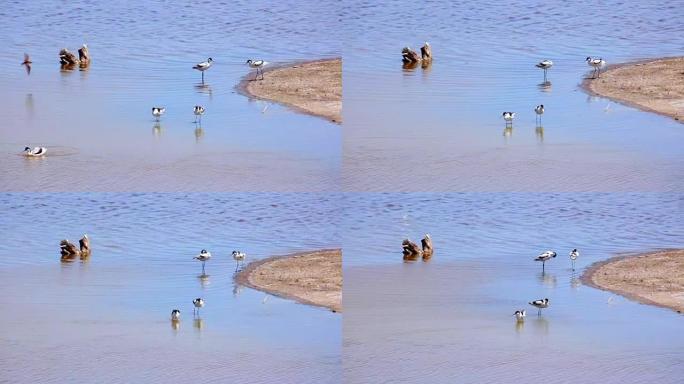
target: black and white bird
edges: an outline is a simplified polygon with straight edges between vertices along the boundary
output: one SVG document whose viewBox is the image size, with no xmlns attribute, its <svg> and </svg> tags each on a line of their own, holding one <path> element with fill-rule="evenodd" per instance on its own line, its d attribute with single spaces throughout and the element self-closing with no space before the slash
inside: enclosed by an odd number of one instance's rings
<svg viewBox="0 0 684 384">
<path fill-rule="evenodd" d="M 31 66 L 32 62 L 30 59 L 29 55 L 26 53 L 24 53 L 24 61 L 20 64 L 26 67 L 25 68 L 28 76 L 29 75 L 30 75 L 31 70 Z"/>
<path fill-rule="evenodd" d="M 250 68 L 252 68 L 256 69 L 256 73 L 255 80 L 257 80 L 260 72 L 261 72 L 261 78 L 263 81 L 264 77 L 263 67 L 267 65 L 269 63 L 263 60 L 254 60 L 250 59 L 246 61 L 246 63 Z"/>
<path fill-rule="evenodd" d="M 538 68 L 543 69 L 544 73 L 544 81 L 546 84 L 547 80 L 547 70 L 551 68 L 553 65 L 553 61 L 546 59 L 541 61 L 535 65 Z"/>
<path fill-rule="evenodd" d="M 541 315 L 541 310 L 547 308 L 549 305 L 549 301 L 548 297 L 543 299 L 535 300 L 531 302 L 529 302 L 529 304 L 537 308 L 538 308 L 538 315 Z"/>
<path fill-rule="evenodd" d="M 176 309 L 173 309 L 171 313 L 171 320 L 174 321 L 178 321 L 180 318 L 180 314 L 181 314 L 180 310 Z"/>
<path fill-rule="evenodd" d="M 593 68 L 593 71 L 592 78 L 600 78 L 600 71 L 603 66 L 605 66 L 606 62 L 601 58 L 597 58 L 587 57 L 586 60 L 587 64 Z"/>
<path fill-rule="evenodd" d="M 236 272 L 238 269 L 240 264 L 243 263 L 247 255 L 245 254 L 247 253 L 238 250 L 235 250 L 232 252 L 232 256 L 233 258 L 236 262 Z"/>
<path fill-rule="evenodd" d="M 545 111 L 543 103 L 535 107 L 536 118 L 539 124 L 541 124 L 541 118 Z"/>
<path fill-rule="evenodd" d="M 160 121 L 161 116 L 165 113 L 165 107 L 153 107 L 152 110 L 152 114 L 155 118 L 157 122 Z"/>
<path fill-rule="evenodd" d="M 545 262 L 557 256 L 556 252 L 548 250 L 539 255 L 533 260 L 537 261 L 541 261 L 543 264 L 543 272 L 545 268 Z"/>
<path fill-rule="evenodd" d="M 205 272 L 205 263 L 211 258 L 211 254 L 208 250 L 202 249 L 200 253 L 196 256 L 193 258 L 202 262 L 202 273 L 204 276 Z"/>
<path fill-rule="evenodd" d="M 505 121 L 507 126 L 512 126 L 512 122 L 515 117 L 515 112 L 504 112 L 503 111 L 502 116 Z"/>
<path fill-rule="evenodd" d="M 192 68 L 201 72 L 202 76 L 202 83 L 204 83 L 204 71 L 208 70 L 212 65 L 213 61 L 214 60 L 210 57 L 205 61 L 197 64 Z"/>
<path fill-rule="evenodd" d="M 199 311 L 204 305 L 204 300 L 201 298 L 197 298 L 193 300 L 194 309 L 194 313 L 195 313 L 199 315 Z"/>
<path fill-rule="evenodd" d="M 47 150 L 45 147 L 37 147 L 31 148 L 27 146 L 27 147 L 24 148 L 24 155 L 28 157 L 39 157 L 44 156 Z"/>
<path fill-rule="evenodd" d="M 523 321 L 526 316 L 526 311 L 524 310 L 516 310 L 513 315 L 516 317 L 517 321 Z"/>
<path fill-rule="evenodd" d="M 193 110 L 195 117 L 195 122 L 197 122 L 199 116 L 199 121 L 201 124 L 201 118 L 205 111 L 205 109 L 204 107 L 200 105 L 195 105 Z"/>
<path fill-rule="evenodd" d="M 579 257 L 579 253 L 577 249 L 573 249 L 570 253 L 569 256 L 571 260 L 572 268 L 573 272 L 575 269 L 575 263 L 578 257 Z"/>
</svg>

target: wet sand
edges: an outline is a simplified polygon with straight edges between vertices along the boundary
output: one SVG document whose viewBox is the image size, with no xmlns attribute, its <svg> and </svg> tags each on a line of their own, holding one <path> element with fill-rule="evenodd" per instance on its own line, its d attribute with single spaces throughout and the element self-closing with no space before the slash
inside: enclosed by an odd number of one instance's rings
<svg viewBox="0 0 684 384">
<path fill-rule="evenodd" d="M 671 117 L 684 123 L 684 57 L 675 57 L 627 63 L 610 66 L 604 71 L 598 79 L 585 79 L 582 84 L 583 89 L 590 93 L 609 98 L 624 104 L 648 111 Z"/>
<path fill-rule="evenodd" d="M 620 256 L 592 264 L 581 277 L 583 283 L 596 288 L 613 292 L 642 303 L 673 309 L 679 313 L 684 312 L 684 249 L 669 249 L 635 255 Z"/>
<path fill-rule="evenodd" d="M 237 274 L 236 281 L 242 285 L 278 296 L 290 299 L 306 304 L 328 308 L 335 312 L 341 312 L 342 284 L 342 258 L 340 249 L 328 249 L 309 252 L 304 252 L 283 256 L 277 256 L 261 260 L 248 264 L 246 268 Z"/>
<path fill-rule="evenodd" d="M 254 81 L 255 72 L 251 71 L 242 80 L 238 86 L 239 91 L 249 97 L 277 102 L 307 114 L 322 117 L 337 123 L 341 123 L 342 89 L 342 58 L 328 59 L 294 63 L 270 67 L 266 66 L 263 80 Z"/>
</svg>

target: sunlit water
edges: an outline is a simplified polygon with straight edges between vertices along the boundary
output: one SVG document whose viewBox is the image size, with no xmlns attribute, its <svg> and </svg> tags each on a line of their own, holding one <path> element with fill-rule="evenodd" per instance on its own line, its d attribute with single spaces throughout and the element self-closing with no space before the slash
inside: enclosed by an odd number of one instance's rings
<svg viewBox="0 0 684 384">
<path fill-rule="evenodd" d="M 344 89 L 343 186 L 353 191 L 682 191 L 684 168 L 680 144 L 684 138 L 683 125 L 672 119 L 626 107 L 599 97 L 591 97 L 579 89 L 579 84 L 588 73 L 585 56 L 602 56 L 609 64 L 650 57 L 681 55 L 683 46 L 682 2 L 573 1 L 569 2 L 517 1 L 495 2 L 470 1 L 460 2 L 429 1 L 380 3 L 369 1 L 345 1 Z M 402 70 L 400 50 L 407 45 L 417 50 L 426 40 L 431 44 L 435 61 L 428 69 Z M 544 73 L 533 65 L 546 57 L 556 63 L 548 73 L 549 87 L 540 86 Z M 505 131 L 502 111 L 518 112 L 511 131 Z M 534 106 L 544 103 L 546 110 L 540 128 L 536 128 Z"/>
<path fill-rule="evenodd" d="M 667 309 L 638 304 L 611 293 L 590 288 L 579 281 L 582 272 L 589 264 L 618 254 L 684 246 L 684 202 L 681 195 L 661 194 L 485 194 L 350 194 L 346 195 L 343 229 L 344 275 L 343 365 L 348 383 L 482 383 L 510 381 L 567 383 L 588 382 L 617 383 L 679 383 L 684 372 L 683 316 Z M 428 231 L 434 240 L 435 254 L 431 262 L 402 262 L 401 240 L 408 237 L 416 242 Z M 548 249 L 555 250 L 559 256 L 547 263 L 545 273 L 534 257 Z M 551 306 L 538 318 L 535 309 L 526 303 L 547 296 Z M 573 273 L 568 253 L 575 247 L 582 252 Z M 512 314 L 517 308 L 529 311 L 525 322 L 518 324 Z"/>
<path fill-rule="evenodd" d="M 323 119 L 299 114 L 270 103 L 250 100 L 234 91 L 237 83 L 250 70 L 244 63 L 249 58 L 261 58 L 274 63 L 339 56 L 340 48 L 335 35 L 320 33 L 338 22 L 334 4 L 314 2 L 271 2 L 249 1 L 176 4 L 156 0 L 137 5 L 114 2 L 95 4 L 85 1 L 60 2 L 46 1 L 9 1 L 0 10 L 0 33 L 4 40 L 0 48 L 0 58 L 5 64 L 0 69 L 0 189 L 7 191 L 326 191 L 337 189 L 340 163 L 340 127 Z M 59 71 L 58 51 L 65 46 L 74 52 L 84 42 L 88 43 L 93 62 L 87 71 Z M 48 146 L 47 159 L 26 159 L 18 155 L 27 146 Z M 191 67 L 211 56 L 214 60 L 202 87 L 200 73 Z M 193 106 L 199 104 L 207 108 L 200 127 L 194 124 Z M 158 125 L 150 114 L 152 106 L 165 106 L 168 110 Z M 34 63 L 29 77 L 20 64 L 26 51 Z"/>
<path fill-rule="evenodd" d="M 4 234 L 0 250 L 0 303 L 6 310 L 0 318 L 0 380 L 15 383 L 167 382 L 174 381 L 271 383 L 275 382 L 340 383 L 341 315 L 299 304 L 234 285 L 235 265 L 229 253 L 235 248 L 248 252 L 248 261 L 308 249 L 339 247 L 334 218 L 340 216 L 335 196 L 312 194 L 0 194 L 0 233 Z M 94 249 L 89 261 L 60 262 L 59 242 L 62 238 L 77 239 L 86 231 Z M 202 277 L 200 264 L 192 259 L 204 247 L 214 254 L 206 266 L 206 276 Z M 203 297 L 206 303 L 199 320 L 193 318 L 192 298 Z M 183 314 L 176 330 L 169 319 L 172 308 L 179 308 Z"/>
</svg>

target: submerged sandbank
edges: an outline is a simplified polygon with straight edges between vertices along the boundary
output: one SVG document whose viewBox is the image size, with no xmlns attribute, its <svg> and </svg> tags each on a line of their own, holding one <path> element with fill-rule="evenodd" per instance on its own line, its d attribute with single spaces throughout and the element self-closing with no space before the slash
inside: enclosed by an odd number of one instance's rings
<svg viewBox="0 0 684 384">
<path fill-rule="evenodd" d="M 236 277 L 237 283 L 281 297 L 291 299 L 306 304 L 328 308 L 335 312 L 341 312 L 342 286 L 342 257 L 340 249 L 329 249 L 308 252 L 304 252 L 283 256 L 276 256 L 250 263 L 246 268 L 238 273 Z"/>
<path fill-rule="evenodd" d="M 610 66 L 596 79 L 585 79 L 581 87 L 590 93 L 609 98 L 621 103 L 674 118 L 674 119 L 684 123 L 684 57 L 674 57 L 627 63 Z"/>
<path fill-rule="evenodd" d="M 659 306 L 672 309 L 680 313 L 684 313 L 684 249 L 669 249 L 634 255 L 620 256 L 592 264 L 584 273 L 581 278 L 583 283 L 596 288 L 613 292 L 642 303 Z"/>
<path fill-rule="evenodd" d="M 266 66 L 263 80 L 255 80 L 255 72 L 251 72 L 244 77 L 238 86 L 239 91 L 249 97 L 277 102 L 305 113 L 325 118 L 331 121 L 341 123 L 342 89 L 342 58 L 327 59 L 294 63 L 270 67 Z"/>
</svg>

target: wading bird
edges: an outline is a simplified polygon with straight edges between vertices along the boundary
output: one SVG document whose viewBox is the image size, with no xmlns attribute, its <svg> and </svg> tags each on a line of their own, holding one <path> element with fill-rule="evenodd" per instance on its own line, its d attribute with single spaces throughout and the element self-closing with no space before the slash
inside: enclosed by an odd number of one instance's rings
<svg viewBox="0 0 684 384">
<path fill-rule="evenodd" d="M 601 58 L 597 58 L 587 57 L 586 60 L 587 64 L 593 68 L 593 71 L 592 78 L 600 78 L 600 72 L 601 68 L 607 63 Z"/>
<path fill-rule="evenodd" d="M 33 149 L 28 146 L 24 148 L 24 155 L 28 157 L 39 157 L 44 156 L 46 152 L 46 148 L 44 147 L 34 147 Z"/>
<path fill-rule="evenodd" d="M 571 260 L 572 268 L 573 272 L 575 269 L 575 263 L 579 255 L 579 253 L 577 249 L 573 249 L 570 253 L 569 256 Z"/>
<path fill-rule="evenodd" d="M 199 105 L 196 105 L 194 108 L 195 122 L 197 123 L 199 116 L 199 121 L 201 124 L 201 118 L 205 111 L 205 108 Z"/>
<path fill-rule="evenodd" d="M 544 77 L 544 83 L 548 82 L 547 81 L 547 70 L 551 68 L 553 66 L 553 62 L 550 60 L 546 59 L 541 61 L 535 65 L 538 68 L 543 69 Z"/>
<path fill-rule="evenodd" d="M 238 269 L 240 264 L 243 263 L 246 257 L 246 253 L 238 250 L 234 250 L 232 253 L 232 256 L 233 258 L 236 262 L 236 272 Z"/>
<path fill-rule="evenodd" d="M 557 256 L 556 252 L 548 250 L 537 256 L 534 260 L 537 261 L 541 261 L 543 265 L 543 273 L 545 269 L 545 262 Z"/>
<path fill-rule="evenodd" d="M 197 64 L 192 68 L 201 72 L 202 76 L 202 83 L 204 83 L 204 71 L 208 70 L 212 65 L 213 61 L 214 60 L 210 57 L 205 61 Z"/>
<path fill-rule="evenodd" d="M 193 300 L 194 310 L 194 315 L 195 313 L 198 315 L 199 315 L 200 307 L 201 309 L 204 305 L 204 300 L 201 298 L 197 298 Z"/>
<path fill-rule="evenodd" d="M 173 309 L 171 313 L 171 320 L 174 321 L 178 321 L 180 318 L 180 314 L 181 314 L 180 310 L 176 309 Z"/>
<path fill-rule="evenodd" d="M 24 53 L 24 61 L 20 64 L 26 67 L 25 68 L 28 76 L 29 75 L 30 75 L 31 70 L 31 66 L 32 62 L 30 59 L 29 55 L 26 53 Z"/>
<path fill-rule="evenodd" d="M 516 317 L 517 321 L 523 321 L 526 316 L 526 311 L 524 310 L 516 310 L 514 314 L 512 314 Z"/>
<path fill-rule="evenodd" d="M 538 316 L 542 315 L 541 314 L 541 310 L 547 308 L 549 305 L 549 300 L 550 299 L 547 298 L 543 299 L 535 300 L 531 302 L 528 303 L 531 305 L 537 308 L 538 308 Z"/>
<path fill-rule="evenodd" d="M 254 60 L 250 59 L 246 61 L 246 63 L 250 68 L 252 68 L 256 69 L 256 75 L 254 80 L 257 80 L 260 72 L 261 72 L 261 78 L 263 81 L 264 77 L 263 67 L 267 65 L 269 63 L 262 60 Z"/>
<path fill-rule="evenodd" d="M 544 113 L 545 109 L 543 104 L 536 106 L 534 110 L 535 110 L 536 116 L 536 123 L 537 121 L 540 126 L 541 124 L 541 120 L 542 116 Z"/>
<path fill-rule="evenodd" d="M 161 116 L 165 113 L 165 108 L 163 107 L 153 107 L 152 110 L 152 114 L 155 118 L 157 122 L 160 121 Z"/>
<path fill-rule="evenodd" d="M 204 276 L 205 272 L 205 264 L 211 257 L 211 253 L 204 249 L 203 248 L 199 254 L 193 258 L 202 262 L 202 273 Z"/>
<path fill-rule="evenodd" d="M 503 111 L 502 116 L 506 123 L 506 126 L 512 126 L 512 122 L 515 117 L 515 112 L 504 112 Z"/>
</svg>

